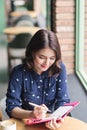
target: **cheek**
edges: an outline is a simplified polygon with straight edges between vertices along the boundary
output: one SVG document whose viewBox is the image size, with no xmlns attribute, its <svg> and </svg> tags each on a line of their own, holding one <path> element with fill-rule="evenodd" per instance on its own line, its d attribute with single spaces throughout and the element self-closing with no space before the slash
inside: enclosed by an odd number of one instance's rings
<svg viewBox="0 0 87 130">
<path fill-rule="evenodd" d="M 36 58 L 35 60 L 34 58 L 34 64 L 38 64 L 42 63 L 41 60 L 40 60 Z"/>
<path fill-rule="evenodd" d="M 50 63 L 51 65 L 55 63 L 55 61 L 51 61 Z"/>
</svg>

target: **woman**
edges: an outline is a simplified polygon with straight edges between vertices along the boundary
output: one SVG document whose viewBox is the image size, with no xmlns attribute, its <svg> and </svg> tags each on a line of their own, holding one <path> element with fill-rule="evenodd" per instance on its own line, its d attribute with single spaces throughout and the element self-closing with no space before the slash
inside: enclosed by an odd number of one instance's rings
<svg viewBox="0 0 87 130">
<path fill-rule="evenodd" d="M 36 32 L 36 33 L 31 39 L 26 49 L 25 59 L 23 64 L 17 66 L 13 69 L 11 73 L 8 87 L 7 92 L 6 106 L 6 110 L 8 114 L 10 117 L 19 118 L 21 119 L 24 118 L 34 117 L 39 118 L 43 118 L 45 117 L 48 110 L 49 108 L 52 112 L 55 110 L 60 106 L 64 105 L 64 103 L 66 103 L 70 102 L 67 89 L 67 84 L 66 69 L 64 64 L 61 59 L 61 52 L 59 43 L 56 35 L 51 31 L 50 31 L 42 29 Z M 51 129 L 53 129 L 58 128 L 61 124 L 61 122 L 59 123 L 58 124 L 54 118 L 51 122 L 46 123 L 46 126 Z M 28 102 L 32 102 L 39 105 L 40 106 L 34 107 L 32 107 Z"/>
</svg>

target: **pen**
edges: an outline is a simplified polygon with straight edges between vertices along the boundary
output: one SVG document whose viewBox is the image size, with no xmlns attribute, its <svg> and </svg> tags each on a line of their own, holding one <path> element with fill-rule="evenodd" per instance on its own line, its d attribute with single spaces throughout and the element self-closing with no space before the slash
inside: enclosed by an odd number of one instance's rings
<svg viewBox="0 0 87 130">
<path fill-rule="evenodd" d="M 30 105 L 38 107 L 40 105 L 34 104 L 36 103 L 29 102 Z M 52 111 L 48 109 L 47 111 L 50 112 Z"/>
</svg>

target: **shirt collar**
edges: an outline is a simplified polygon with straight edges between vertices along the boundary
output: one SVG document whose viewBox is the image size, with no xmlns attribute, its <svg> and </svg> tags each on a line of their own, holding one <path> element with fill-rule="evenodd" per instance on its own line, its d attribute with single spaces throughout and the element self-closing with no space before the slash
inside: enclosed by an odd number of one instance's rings
<svg viewBox="0 0 87 130">
<path fill-rule="evenodd" d="M 40 75 L 33 70 L 31 70 L 31 74 L 34 79 L 36 80 L 41 79 L 45 79 L 43 78 L 48 77 L 48 72 L 46 71 L 44 72 Z"/>
</svg>

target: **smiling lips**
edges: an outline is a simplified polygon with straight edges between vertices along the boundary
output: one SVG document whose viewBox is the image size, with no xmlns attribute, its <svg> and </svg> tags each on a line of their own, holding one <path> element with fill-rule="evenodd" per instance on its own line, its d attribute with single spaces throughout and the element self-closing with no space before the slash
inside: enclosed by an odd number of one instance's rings
<svg viewBox="0 0 87 130">
<path fill-rule="evenodd" d="M 42 68 L 47 69 L 49 67 L 45 65 L 41 65 Z"/>
</svg>

